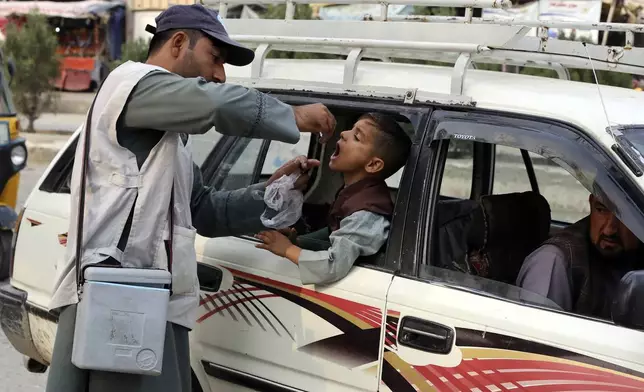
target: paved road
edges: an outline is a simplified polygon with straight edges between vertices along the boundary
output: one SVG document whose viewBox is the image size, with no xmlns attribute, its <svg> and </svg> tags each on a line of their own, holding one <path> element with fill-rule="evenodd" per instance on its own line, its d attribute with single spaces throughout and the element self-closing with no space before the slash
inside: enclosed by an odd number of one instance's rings
<svg viewBox="0 0 644 392">
<path fill-rule="evenodd" d="M 44 391 L 46 380 L 46 374 L 35 374 L 29 373 L 23 365 L 23 357 L 16 352 L 7 340 L 3 333 L 0 330 L 0 392 L 40 392 Z M 19 205 L 22 205 L 31 190 L 35 185 L 46 167 L 43 165 L 34 165 L 27 168 L 22 172 L 19 197 Z"/>
</svg>

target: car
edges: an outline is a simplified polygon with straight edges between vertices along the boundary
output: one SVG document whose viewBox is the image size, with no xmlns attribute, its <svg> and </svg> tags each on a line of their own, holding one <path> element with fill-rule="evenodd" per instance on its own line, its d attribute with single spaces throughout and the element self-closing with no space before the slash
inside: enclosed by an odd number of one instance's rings
<svg viewBox="0 0 644 392">
<path fill-rule="evenodd" d="M 27 166 L 27 149 L 25 143 L 25 139 L 20 136 L 20 124 L 9 85 L 16 71 L 15 63 L 11 59 L 7 60 L 2 50 L 0 50 L 0 65 L 4 66 L 0 73 L 0 178 L 0 282 L 9 277 L 9 263 L 14 227 L 17 219 L 16 206 L 20 176 L 20 172 Z M 5 66 L 7 72 L 3 71 Z"/>
<path fill-rule="evenodd" d="M 302 285 L 296 264 L 258 248 L 253 234 L 219 238 L 196 237 L 200 299 L 198 320 L 189 337 L 194 391 L 463 391 L 644 390 L 644 333 L 639 270 L 630 284 L 617 291 L 614 319 L 606 320 L 565 311 L 549 300 L 514 285 L 524 258 L 552 234 L 588 215 L 589 192 L 601 189 L 616 206 L 619 218 L 640 240 L 644 240 L 644 143 L 644 96 L 630 89 L 588 83 L 467 68 L 471 61 L 506 61 L 514 55 L 528 66 L 544 66 L 543 58 L 554 55 L 560 63 L 552 65 L 565 76 L 565 66 L 644 73 L 644 51 L 636 47 L 611 63 L 580 59 L 581 43 L 550 40 L 543 50 L 525 53 L 507 48 L 541 42 L 538 37 L 514 37 L 526 27 L 500 24 L 326 21 L 253 21 L 252 35 L 246 21 L 226 20 L 230 34 L 257 43 L 257 60 L 249 67 L 227 68 L 229 82 L 256 87 L 292 105 L 322 102 L 335 114 L 339 129 L 346 129 L 359 114 L 374 111 L 393 114 L 414 141 L 405 167 L 386 181 L 396 204 L 389 238 L 381 253 L 359 260 L 346 277 L 330 285 Z M 78 134 L 73 135 L 47 169 L 20 212 L 10 280 L 0 287 L 0 323 L 13 347 L 27 357 L 38 371 L 50 363 L 58 314 L 47 307 L 65 248 L 69 213 L 69 184 Z M 324 227 L 325 210 L 342 184 L 342 178 L 326 169 L 334 141 L 322 146 L 315 135 L 303 136 L 296 145 L 256 139 L 222 136 L 214 130 L 195 137 L 194 158 L 209 185 L 220 190 L 235 189 L 265 180 L 286 160 L 303 154 L 323 161 L 311 176 L 298 232 Z M 382 58 L 386 53 L 424 59 L 454 51 L 454 67 L 384 61 L 359 61 L 361 56 Z M 269 50 L 311 50 L 348 54 L 346 59 L 266 59 Z M 436 45 L 418 40 L 419 34 L 463 41 Z M 606 47 L 587 45 L 590 54 L 606 53 Z M 450 146 L 456 145 L 472 154 L 450 154 Z M 469 222 L 472 210 L 480 211 L 484 220 Z M 371 41 L 359 39 L 355 23 Z M 408 33 L 407 43 L 390 41 Z M 491 41 L 505 44 L 492 49 Z M 332 35 L 318 40 L 315 35 Z"/>
</svg>

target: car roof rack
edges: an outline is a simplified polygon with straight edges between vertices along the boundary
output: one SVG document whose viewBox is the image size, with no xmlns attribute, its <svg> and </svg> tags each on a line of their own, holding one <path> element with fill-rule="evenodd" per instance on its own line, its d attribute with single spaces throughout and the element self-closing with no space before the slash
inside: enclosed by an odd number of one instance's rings
<svg viewBox="0 0 644 392">
<path fill-rule="evenodd" d="M 569 69 L 593 69 L 639 75 L 644 75 L 644 49 L 633 46 L 635 33 L 644 33 L 644 24 L 533 21 L 512 20 L 497 18 L 473 18 L 473 8 L 510 8 L 510 0 L 389 0 L 385 3 L 372 0 L 339 0 L 338 4 L 380 4 L 379 21 L 368 15 L 362 20 L 294 20 L 295 2 L 288 0 L 264 0 L 264 4 L 286 4 L 285 19 L 226 19 L 225 26 L 232 38 L 255 49 L 256 57 L 251 66 L 251 78 L 260 80 L 266 55 L 273 50 L 335 54 L 346 56 L 342 84 L 345 88 L 353 85 L 359 62 L 364 59 L 374 59 L 394 62 L 398 59 L 428 60 L 453 64 L 451 95 L 462 95 L 467 69 L 476 68 L 477 64 L 502 64 L 555 70 L 560 79 L 570 80 Z M 624 46 L 608 46 L 548 38 L 549 28 L 625 32 Z M 465 17 L 418 16 L 389 17 L 387 7 L 392 4 L 465 8 Z M 225 0 L 220 2 L 203 2 L 205 6 L 218 7 L 224 18 L 229 5 L 248 4 L 248 0 Z M 316 1 L 298 0 L 296 4 L 314 4 Z M 537 27 L 537 36 L 526 35 Z"/>
</svg>

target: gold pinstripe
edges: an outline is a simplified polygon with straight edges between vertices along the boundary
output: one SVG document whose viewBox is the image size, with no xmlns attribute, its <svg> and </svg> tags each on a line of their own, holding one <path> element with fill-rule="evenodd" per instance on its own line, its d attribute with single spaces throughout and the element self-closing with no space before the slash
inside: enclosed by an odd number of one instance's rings
<svg viewBox="0 0 644 392">
<path fill-rule="evenodd" d="M 257 283 L 270 286 L 276 289 L 287 292 L 293 295 L 295 295 L 321 306 L 330 311 L 338 315 L 351 322 L 362 329 L 373 329 L 374 327 L 362 320 L 355 316 L 324 301 L 304 293 L 297 291 L 285 288 L 272 286 L 264 282 L 257 281 L 249 277 L 244 277 L 244 279 Z"/>
<path fill-rule="evenodd" d="M 625 373 L 597 366 L 571 360 L 550 356 L 526 352 L 491 348 L 482 348 L 460 347 L 464 358 L 481 359 L 491 358 L 498 359 L 538 360 L 556 363 L 572 365 L 581 367 L 597 371 L 606 372 L 616 375 L 627 377 L 637 381 L 644 381 L 642 378 Z"/>
<path fill-rule="evenodd" d="M 384 359 L 396 370 L 398 370 L 403 377 L 411 384 L 416 386 L 418 391 L 427 392 L 434 392 L 438 391 L 435 387 L 428 384 L 427 379 L 410 365 L 399 357 L 396 353 L 388 351 L 384 355 Z"/>
</svg>

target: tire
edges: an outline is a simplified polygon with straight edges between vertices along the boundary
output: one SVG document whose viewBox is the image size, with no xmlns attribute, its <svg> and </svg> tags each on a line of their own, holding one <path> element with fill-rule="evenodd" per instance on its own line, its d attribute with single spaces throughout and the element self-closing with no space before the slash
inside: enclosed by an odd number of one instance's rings
<svg viewBox="0 0 644 392">
<path fill-rule="evenodd" d="M 4 281 L 4 280 L 9 278 L 10 267 L 11 247 L 12 244 L 13 232 L 8 230 L 0 230 L 0 281 Z"/>
</svg>

